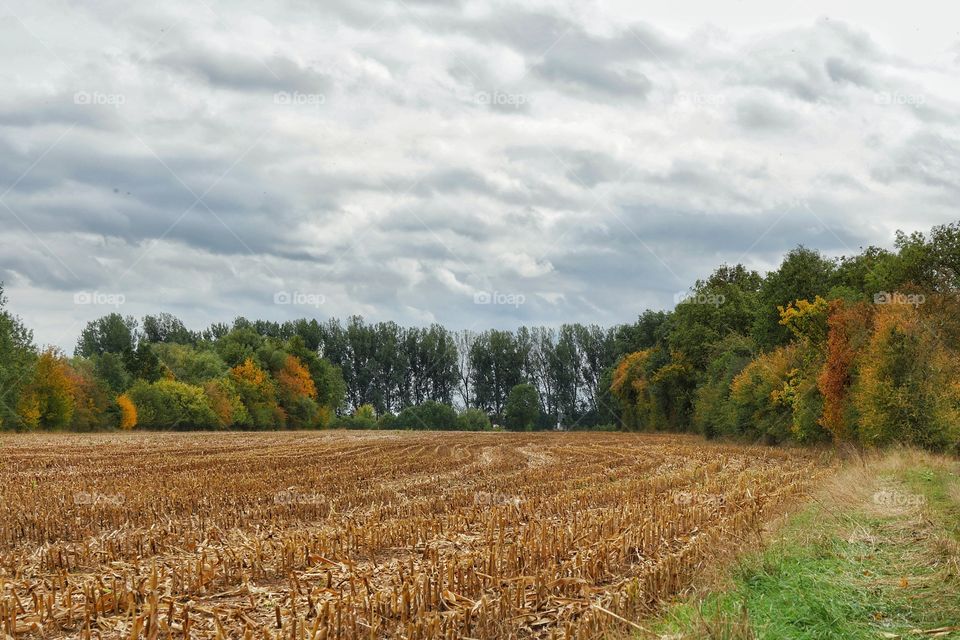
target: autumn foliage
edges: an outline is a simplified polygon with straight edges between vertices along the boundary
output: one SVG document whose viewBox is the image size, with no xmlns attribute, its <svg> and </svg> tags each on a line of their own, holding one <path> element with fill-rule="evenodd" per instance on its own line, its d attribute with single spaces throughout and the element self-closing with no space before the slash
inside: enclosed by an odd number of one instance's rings
<svg viewBox="0 0 960 640">
<path fill-rule="evenodd" d="M 958 409 L 960 402 L 957 383 L 959 370 L 957 353 L 948 347 L 926 324 L 915 306 L 908 304 L 888 304 L 879 308 L 874 314 L 874 329 L 860 359 L 859 378 L 853 395 L 859 411 L 861 440 L 874 444 L 885 444 L 893 442 L 936 448 L 954 445 L 958 440 Z"/>
<path fill-rule="evenodd" d="M 282 395 L 292 398 L 301 397 L 316 398 L 317 394 L 316 388 L 309 372 L 296 356 L 288 355 L 284 361 L 284 365 L 277 375 L 277 381 Z"/>
<path fill-rule="evenodd" d="M 120 410 L 120 418 L 119 427 L 124 430 L 129 430 L 134 428 L 137 424 L 137 412 L 136 407 L 128 394 L 121 394 L 117 399 L 117 404 Z"/>
<path fill-rule="evenodd" d="M 57 429 L 66 427 L 70 424 L 74 411 L 74 389 L 69 372 L 69 366 L 63 355 L 55 349 L 46 349 L 38 358 L 31 378 L 20 396 L 18 410 L 22 421 L 29 429 L 35 429 L 40 426 Z"/>
<path fill-rule="evenodd" d="M 728 340 L 719 347 L 714 366 L 700 376 L 693 421 L 704 434 L 745 436 L 752 440 L 808 442 L 826 440 L 880 445 L 899 443 L 944 450 L 960 446 L 960 358 L 952 335 L 960 335 L 955 305 L 942 294 L 922 296 L 895 293 L 880 295 L 875 303 L 862 300 L 814 298 L 779 306 L 780 324 L 790 330 L 790 343 L 743 358 L 744 344 Z M 620 403 L 625 426 L 637 429 L 659 428 L 655 409 L 664 390 L 664 373 L 678 366 L 678 360 L 658 364 L 654 348 L 624 356 L 614 371 L 610 392 Z M 730 378 L 731 366 L 740 369 Z"/>
<path fill-rule="evenodd" d="M 260 428 L 269 428 L 277 426 L 286 426 L 286 412 L 278 405 L 276 384 L 264 370 L 254 362 L 252 358 L 247 358 L 241 363 L 230 370 L 230 377 L 248 413 L 251 425 Z"/>
<path fill-rule="evenodd" d="M 612 394 L 619 400 L 622 418 L 625 424 L 632 428 L 642 428 L 644 420 L 649 412 L 650 398 L 647 390 L 649 386 L 646 367 L 651 355 L 651 349 L 628 354 L 623 358 L 614 371 L 611 386 Z"/>
<path fill-rule="evenodd" d="M 850 392 L 853 384 L 857 357 L 869 339 L 873 310 L 867 303 L 846 303 L 840 299 L 831 302 L 828 323 L 828 332 L 825 361 L 817 380 L 818 388 L 823 397 L 823 414 L 821 420 L 822 426 L 830 432 L 836 441 L 849 441 L 855 437 L 856 420 L 854 407 L 851 403 Z"/>
</svg>

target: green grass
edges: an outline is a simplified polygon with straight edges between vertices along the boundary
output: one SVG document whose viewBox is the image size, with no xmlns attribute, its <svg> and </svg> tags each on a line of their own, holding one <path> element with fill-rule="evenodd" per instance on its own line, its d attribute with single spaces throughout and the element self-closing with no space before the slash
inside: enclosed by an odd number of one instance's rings
<svg viewBox="0 0 960 640">
<path fill-rule="evenodd" d="M 838 501 L 822 500 L 790 519 L 768 548 L 740 559 L 730 572 L 729 587 L 667 607 L 654 628 L 661 637 L 692 638 L 848 639 L 925 637 L 910 631 L 960 625 L 960 578 L 957 573 L 960 544 L 960 492 L 954 464 L 943 462 L 924 464 L 932 459 L 914 456 L 910 466 L 894 465 L 869 475 L 861 471 L 849 479 L 854 483 L 869 478 L 897 490 L 900 502 L 892 506 L 877 505 L 870 487 L 865 486 Z M 960 638 L 960 631 L 937 637 Z"/>
</svg>

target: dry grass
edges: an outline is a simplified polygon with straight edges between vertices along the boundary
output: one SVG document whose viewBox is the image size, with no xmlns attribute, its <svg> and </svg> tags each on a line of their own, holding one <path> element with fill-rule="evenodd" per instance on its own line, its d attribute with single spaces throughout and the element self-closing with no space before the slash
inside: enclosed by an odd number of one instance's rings
<svg viewBox="0 0 960 640">
<path fill-rule="evenodd" d="M 590 637 L 618 629 L 636 629 L 636 621 L 660 601 L 684 590 L 730 540 L 750 540 L 782 505 L 802 494 L 827 470 L 817 454 L 808 451 L 708 444 L 687 437 L 616 434 L 325 433 L 64 435 L 3 437 L 0 446 L 0 636 L 167 638 L 421 638 Z"/>
</svg>

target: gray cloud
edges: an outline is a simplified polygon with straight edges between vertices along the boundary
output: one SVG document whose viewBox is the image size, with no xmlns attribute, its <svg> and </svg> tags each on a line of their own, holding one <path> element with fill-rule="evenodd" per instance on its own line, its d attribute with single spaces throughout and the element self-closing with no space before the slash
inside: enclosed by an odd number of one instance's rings
<svg viewBox="0 0 960 640">
<path fill-rule="evenodd" d="M 73 292 L 94 290 L 124 294 L 123 313 L 176 312 L 194 327 L 240 315 L 276 319 L 360 315 L 417 324 L 438 321 L 452 327 L 512 327 L 522 323 L 625 322 L 647 307 L 670 307 L 675 294 L 722 262 L 742 261 L 759 270 L 775 266 L 783 252 L 801 242 L 837 256 L 867 244 L 889 245 L 895 228 L 918 229 L 954 218 L 960 155 L 951 85 L 957 62 L 900 54 L 865 27 L 821 18 L 763 30 L 731 25 L 684 32 L 655 20 L 641 22 L 625 8 L 484 2 L 213 2 L 206 8 L 179 0 L 154 6 L 97 4 L 66 7 L 17 0 L 0 23 L 0 76 L 8 90 L 0 99 L 0 195 L 0 232 L 0 272 L 15 311 L 36 328 L 38 340 L 71 347 L 83 322 L 114 309 L 72 304 Z M 326 301 L 317 307 L 274 306 L 273 293 L 283 290 L 320 293 Z M 473 304 L 473 293 L 493 290 L 525 296 L 520 307 Z"/>
</svg>

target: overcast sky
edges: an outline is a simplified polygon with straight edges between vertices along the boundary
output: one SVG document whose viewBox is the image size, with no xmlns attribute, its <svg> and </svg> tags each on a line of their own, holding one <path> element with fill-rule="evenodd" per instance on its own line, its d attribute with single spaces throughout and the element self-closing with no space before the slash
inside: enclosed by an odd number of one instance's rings
<svg viewBox="0 0 960 640">
<path fill-rule="evenodd" d="M 337 316 L 475 329 L 578 321 L 608 324 L 632 320 L 643 308 L 672 308 L 676 294 L 725 261 L 766 271 L 797 243 L 839 256 L 871 244 L 890 247 L 895 229 L 921 230 L 956 219 L 960 186 L 960 23 L 941 0 L 904 3 L 837 2 L 524 2 L 377 0 L 261 2 L 200 0 L 146 2 L 2 0 L 0 11 L 0 270 L 13 309 L 34 329 L 37 342 L 72 349 L 84 322 L 116 309 L 127 315 L 172 311 L 195 329 L 240 315 L 277 320 Z"/>
</svg>

